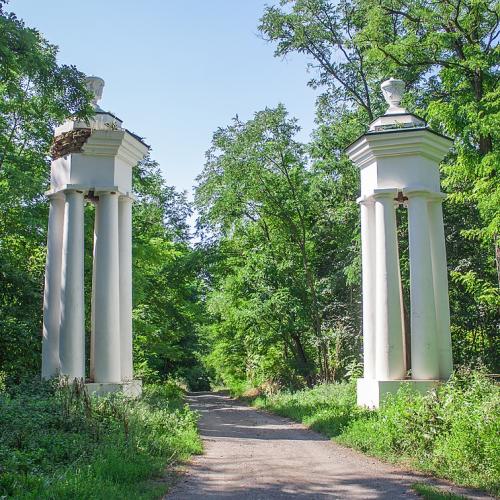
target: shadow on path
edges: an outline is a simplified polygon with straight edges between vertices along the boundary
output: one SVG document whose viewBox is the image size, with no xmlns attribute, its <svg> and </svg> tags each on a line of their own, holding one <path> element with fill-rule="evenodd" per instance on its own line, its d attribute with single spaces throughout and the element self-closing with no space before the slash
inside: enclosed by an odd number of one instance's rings
<svg viewBox="0 0 500 500">
<path fill-rule="evenodd" d="M 220 498 L 227 499 L 281 499 L 285 498 L 314 499 L 384 499 L 419 498 L 410 488 L 412 483 L 424 481 L 438 485 L 447 483 L 430 480 L 419 474 L 402 470 L 338 445 L 323 436 L 287 419 L 256 410 L 230 398 L 225 392 L 211 393 L 191 393 L 187 399 L 190 407 L 201 414 L 199 426 L 205 449 L 204 455 L 195 458 L 186 473 L 166 498 L 171 500 L 178 499 Z M 479 494 L 470 498 L 490 498 Z"/>
</svg>

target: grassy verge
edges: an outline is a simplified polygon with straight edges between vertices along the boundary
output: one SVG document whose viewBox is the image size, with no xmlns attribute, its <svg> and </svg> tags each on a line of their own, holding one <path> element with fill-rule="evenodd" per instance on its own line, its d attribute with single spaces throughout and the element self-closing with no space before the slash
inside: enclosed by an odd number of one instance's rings
<svg viewBox="0 0 500 500">
<path fill-rule="evenodd" d="M 24 499 L 131 499 L 159 498 L 166 490 L 169 484 L 158 480 L 168 468 L 195 453 L 202 452 L 196 426 L 197 418 L 182 402 L 182 391 L 172 383 L 145 387 L 144 396 L 135 402 L 119 396 L 100 398 L 89 398 L 79 385 L 59 386 L 38 383 L 0 393 L 0 498 L 9 497 Z"/>
<path fill-rule="evenodd" d="M 448 492 L 444 492 L 436 488 L 429 485 L 419 483 L 415 483 L 412 488 L 417 494 L 426 500 L 467 500 L 466 497 L 458 495 Z"/>
<path fill-rule="evenodd" d="M 439 389 L 423 396 L 402 389 L 396 397 L 392 397 L 377 411 L 369 411 L 356 407 L 354 383 L 321 385 L 314 388 L 293 393 L 282 392 L 274 395 L 256 398 L 252 404 L 301 422 L 343 444 L 390 461 L 406 463 L 416 468 L 451 480 L 460 485 L 479 488 L 498 494 L 500 489 L 500 388 L 480 373 L 462 373 L 453 376 L 451 380 Z"/>
</svg>

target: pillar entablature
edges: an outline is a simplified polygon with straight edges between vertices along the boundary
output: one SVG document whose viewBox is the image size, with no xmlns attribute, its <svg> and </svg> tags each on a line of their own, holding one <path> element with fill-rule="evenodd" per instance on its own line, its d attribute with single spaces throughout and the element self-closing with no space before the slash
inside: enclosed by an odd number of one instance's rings
<svg viewBox="0 0 500 500">
<path fill-rule="evenodd" d="M 42 356 L 42 377 L 47 378 L 58 375 L 87 380 L 90 392 L 109 392 L 120 390 L 135 394 L 140 388 L 139 382 L 133 380 L 132 354 L 132 204 L 132 169 L 147 153 L 148 147 L 140 138 L 123 127 L 122 121 L 112 114 L 101 109 L 97 103 L 102 93 L 104 80 L 92 76 L 88 80 L 89 87 L 95 92 L 94 106 L 95 114 L 89 123 L 69 120 L 56 129 L 52 152 L 51 185 L 46 194 L 51 201 L 44 301 L 44 322 Z M 84 203 L 89 200 L 95 208 L 91 314 L 90 369 L 85 367 L 84 269 L 83 264 L 84 238 Z"/>
<path fill-rule="evenodd" d="M 402 383 L 410 383 L 416 388 L 423 391 L 451 375 L 452 363 L 445 243 L 441 201 L 446 197 L 440 191 L 439 163 L 451 148 L 451 140 L 429 129 L 423 119 L 406 111 L 400 104 L 404 88 L 404 81 L 390 79 L 381 85 L 389 108 L 386 113 L 372 122 L 367 133 L 347 148 L 348 156 L 361 170 L 361 196 L 358 200 L 361 212 L 363 299 L 364 377 L 358 381 L 358 404 L 366 406 L 378 406 L 385 394 L 396 391 Z M 396 209 L 399 205 L 408 209 L 410 269 L 410 331 L 405 331 L 404 309 L 399 260 Z"/>
</svg>

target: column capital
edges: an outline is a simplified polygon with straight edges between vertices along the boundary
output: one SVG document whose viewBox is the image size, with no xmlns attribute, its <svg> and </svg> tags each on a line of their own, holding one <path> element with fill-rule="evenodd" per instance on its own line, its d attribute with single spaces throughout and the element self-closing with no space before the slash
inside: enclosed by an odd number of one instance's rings
<svg viewBox="0 0 500 500">
<path fill-rule="evenodd" d="M 440 192 L 433 192 L 429 194 L 429 201 L 434 202 L 443 202 L 448 196 L 447 194 Z"/>
<path fill-rule="evenodd" d="M 125 194 L 121 194 L 119 197 L 119 202 L 126 203 L 134 203 L 132 202 L 136 201 L 136 197 L 129 193 Z"/>
<path fill-rule="evenodd" d="M 73 194 L 81 194 L 82 196 L 86 194 L 86 190 L 75 187 L 72 187 L 68 188 L 63 191 L 64 195 Z"/>
<path fill-rule="evenodd" d="M 115 194 L 120 195 L 122 194 L 119 190 L 118 186 L 111 186 L 107 187 L 96 187 L 94 190 L 95 195 L 111 194 Z"/>
<path fill-rule="evenodd" d="M 430 200 L 437 201 L 446 198 L 446 196 L 444 193 L 438 192 L 433 191 L 425 187 L 416 186 L 414 187 L 409 187 L 403 188 L 403 195 L 409 198 L 419 196 L 424 197 Z"/>
<path fill-rule="evenodd" d="M 45 193 L 50 202 L 51 201 L 64 201 L 65 197 L 64 194 L 65 193 L 60 191 L 54 192 L 48 191 Z"/>
<path fill-rule="evenodd" d="M 398 195 L 398 189 L 396 188 L 382 188 L 380 189 L 374 189 L 372 197 L 376 200 L 387 199 L 396 199 Z"/>
<path fill-rule="evenodd" d="M 86 193 L 89 191 L 89 187 L 84 185 L 76 184 L 66 184 L 49 190 L 44 193 L 49 198 L 52 196 L 59 194 L 63 195 L 69 192 L 75 192 Z"/>
<path fill-rule="evenodd" d="M 366 206 L 370 206 L 374 204 L 375 200 L 374 200 L 373 196 L 369 196 L 363 195 L 365 196 L 361 196 L 356 199 L 357 204 Z"/>
</svg>

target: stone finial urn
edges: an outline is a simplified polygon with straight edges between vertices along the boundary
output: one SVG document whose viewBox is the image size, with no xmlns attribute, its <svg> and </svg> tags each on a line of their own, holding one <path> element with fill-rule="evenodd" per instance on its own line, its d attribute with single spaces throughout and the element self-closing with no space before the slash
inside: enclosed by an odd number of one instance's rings
<svg viewBox="0 0 500 500">
<path fill-rule="evenodd" d="M 404 81 L 397 79 L 391 78 L 385 81 L 381 85 L 381 87 L 384 98 L 389 105 L 389 107 L 385 114 L 402 113 L 406 112 L 406 110 L 400 106 L 400 103 L 404 94 L 405 89 L 405 85 Z"/>
<path fill-rule="evenodd" d="M 92 104 L 96 110 L 101 110 L 98 104 L 98 101 L 101 100 L 105 83 L 103 79 L 95 76 L 91 76 L 86 78 L 86 84 L 87 88 L 94 96 L 92 100 Z"/>
</svg>

